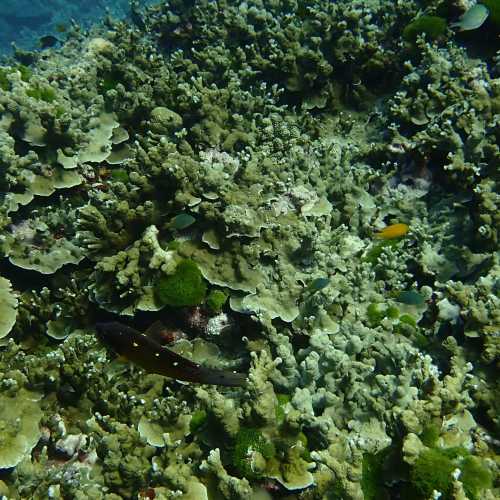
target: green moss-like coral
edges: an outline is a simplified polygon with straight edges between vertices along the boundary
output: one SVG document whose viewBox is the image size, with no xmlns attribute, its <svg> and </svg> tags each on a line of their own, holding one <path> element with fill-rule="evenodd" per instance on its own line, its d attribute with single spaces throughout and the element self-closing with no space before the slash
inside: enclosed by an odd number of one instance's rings
<svg viewBox="0 0 500 500">
<path fill-rule="evenodd" d="M 194 261 L 186 259 L 178 264 L 173 274 L 169 276 L 163 276 L 159 278 L 155 284 L 155 293 L 158 300 L 161 304 L 177 307 L 190 306 L 201 304 L 205 298 L 207 287 L 203 277 L 198 267 Z"/>
<path fill-rule="evenodd" d="M 482 491 L 486 489 L 491 488 L 493 480 L 491 472 L 487 469 L 479 458 L 473 456 L 469 456 L 464 459 L 460 465 L 461 473 L 460 479 L 463 484 L 466 494 L 473 500 L 480 500 Z"/>
<path fill-rule="evenodd" d="M 207 297 L 206 304 L 212 312 L 217 313 L 221 311 L 228 298 L 227 294 L 220 290 L 212 290 Z"/>
<path fill-rule="evenodd" d="M 236 437 L 232 454 L 232 463 L 239 475 L 248 478 L 255 478 L 260 476 L 265 470 L 258 471 L 255 467 L 254 460 L 258 461 L 260 457 L 256 456 L 256 454 L 260 455 L 265 460 L 272 458 L 276 452 L 273 444 L 263 436 L 259 430 L 251 428 L 244 428 L 239 431 Z"/>
<path fill-rule="evenodd" d="M 411 481 L 417 492 L 424 497 L 429 498 L 434 490 L 440 492 L 445 498 L 449 498 L 451 494 L 453 482 L 452 474 L 455 469 L 455 465 L 450 459 L 448 455 L 437 449 L 427 449 L 418 458 L 411 471 Z"/>
<path fill-rule="evenodd" d="M 445 500 L 453 498 L 453 485 L 456 478 L 461 482 L 468 497 L 473 500 L 479 500 L 481 491 L 491 487 L 492 477 L 490 472 L 478 457 L 472 456 L 463 448 L 428 448 L 421 453 L 411 469 L 410 476 L 412 484 L 418 494 L 427 497 L 431 496 L 434 490 L 440 492 Z M 455 471 L 459 472 L 455 476 Z"/>
</svg>

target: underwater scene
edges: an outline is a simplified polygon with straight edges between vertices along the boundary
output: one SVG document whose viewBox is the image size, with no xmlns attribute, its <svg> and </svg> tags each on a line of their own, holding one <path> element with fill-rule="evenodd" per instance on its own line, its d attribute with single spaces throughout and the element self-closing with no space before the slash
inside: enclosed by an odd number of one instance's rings
<svg viewBox="0 0 500 500">
<path fill-rule="evenodd" d="M 0 9 L 0 500 L 496 500 L 500 493 L 500 0 L 169 0 L 165 1 L 1 0 Z"/>
</svg>

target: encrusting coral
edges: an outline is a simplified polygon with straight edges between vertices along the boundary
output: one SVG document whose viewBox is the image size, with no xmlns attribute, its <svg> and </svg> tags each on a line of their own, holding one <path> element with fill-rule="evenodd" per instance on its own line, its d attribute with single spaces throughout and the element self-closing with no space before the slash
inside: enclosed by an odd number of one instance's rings
<svg viewBox="0 0 500 500">
<path fill-rule="evenodd" d="M 283 0 L 235 2 L 163 2 L 135 15 L 135 25 L 108 19 L 102 27 L 71 31 L 60 47 L 32 54 L 30 65 L 12 58 L 0 70 L 0 348 L 0 471 L 0 495 L 15 498 L 62 498 L 115 500 L 127 498 L 268 500 L 273 497 L 371 499 L 398 495 L 489 500 L 498 497 L 498 383 L 494 375 L 499 356 L 498 141 L 500 60 L 470 38 L 448 27 L 467 9 L 469 2 Z M 154 342 L 209 368 L 248 374 L 243 388 L 185 384 L 113 359 L 96 336 L 95 323 L 118 321 L 141 333 L 159 319 L 166 325 Z"/>
</svg>

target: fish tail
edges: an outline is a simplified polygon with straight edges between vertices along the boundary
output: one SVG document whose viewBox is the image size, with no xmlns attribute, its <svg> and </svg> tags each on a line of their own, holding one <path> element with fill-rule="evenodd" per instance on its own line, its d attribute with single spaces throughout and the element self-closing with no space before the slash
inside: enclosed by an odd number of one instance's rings
<svg viewBox="0 0 500 500">
<path fill-rule="evenodd" d="M 246 375 L 242 373 L 227 371 L 213 369 L 207 368 L 200 368 L 199 375 L 199 382 L 203 384 L 217 385 L 226 386 L 237 387 L 246 385 Z"/>
</svg>

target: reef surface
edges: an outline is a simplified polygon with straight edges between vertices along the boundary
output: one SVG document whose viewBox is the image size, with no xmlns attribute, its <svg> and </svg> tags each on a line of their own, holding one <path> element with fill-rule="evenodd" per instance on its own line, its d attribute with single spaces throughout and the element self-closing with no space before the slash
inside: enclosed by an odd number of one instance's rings
<svg viewBox="0 0 500 500">
<path fill-rule="evenodd" d="M 500 69 L 498 1 L 485 1 L 487 19 L 467 18 L 472 1 L 305 0 L 191 1 L 170 0 L 135 13 L 131 22 L 109 20 L 88 30 L 73 25 L 56 46 L 34 51 L 17 50 L 0 70 L 0 498 L 13 499 L 327 499 L 492 499 L 500 497 L 499 468 L 500 197 L 499 192 Z M 243 387 L 192 384 L 171 379 L 117 358 L 97 337 L 95 325 L 114 321 L 149 335 L 156 323 L 156 342 L 209 369 L 249 373 Z"/>
</svg>

